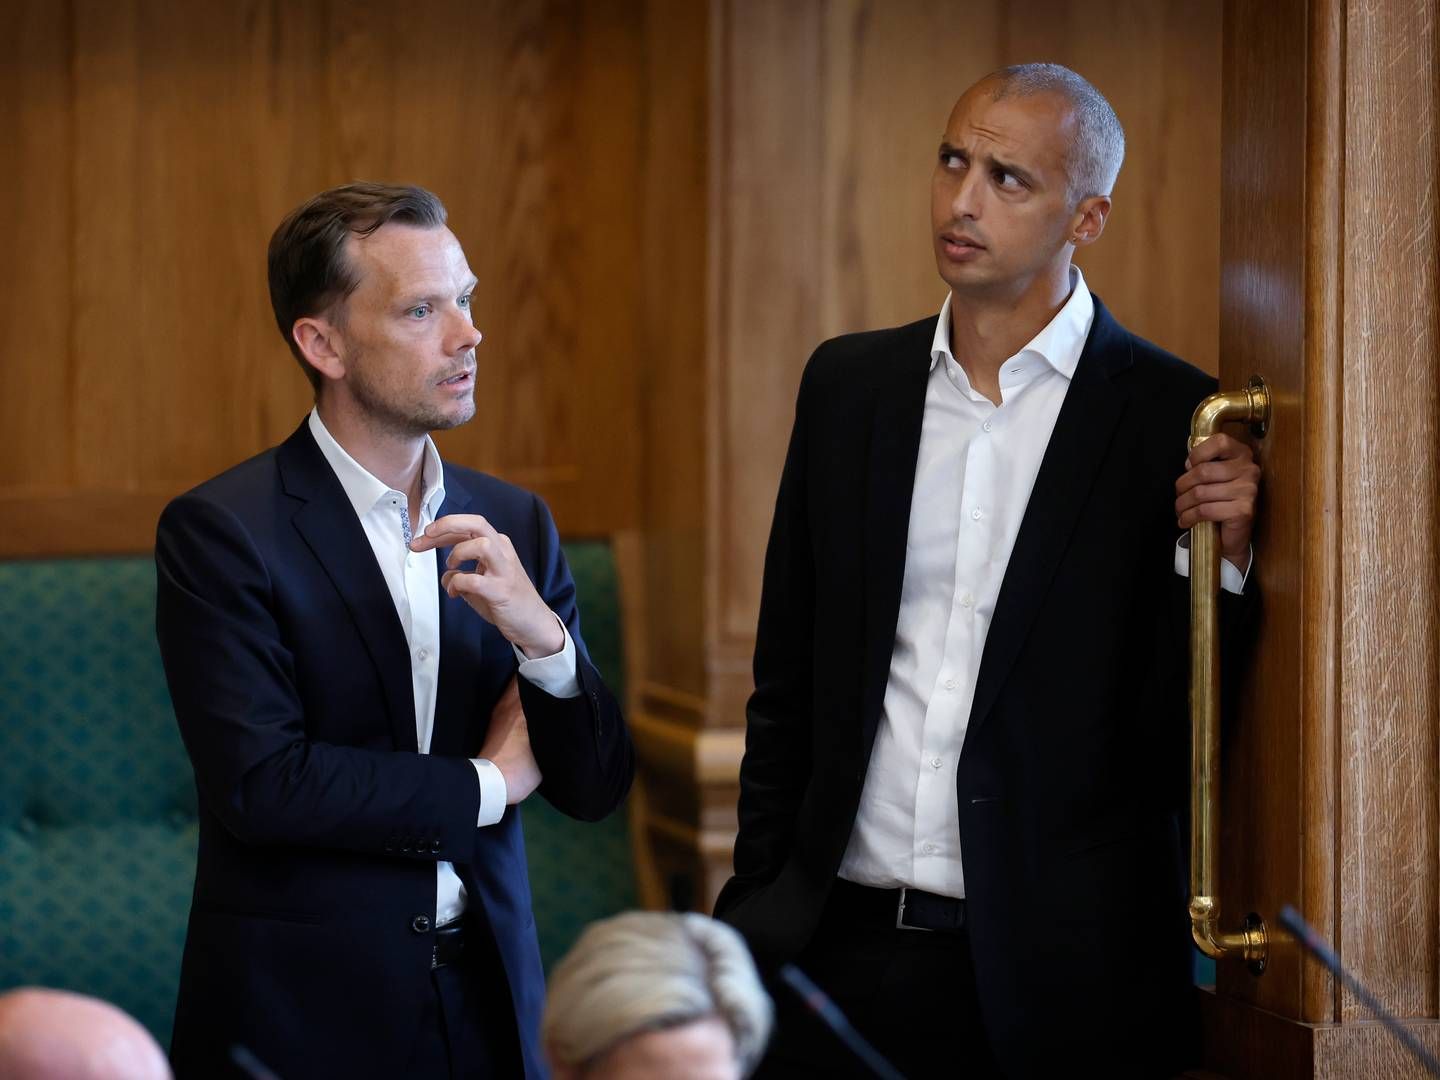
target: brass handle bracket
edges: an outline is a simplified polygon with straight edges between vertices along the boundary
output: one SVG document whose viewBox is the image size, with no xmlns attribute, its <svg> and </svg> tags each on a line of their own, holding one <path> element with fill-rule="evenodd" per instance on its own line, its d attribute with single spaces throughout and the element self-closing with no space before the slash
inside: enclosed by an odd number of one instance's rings
<svg viewBox="0 0 1440 1080">
<path fill-rule="evenodd" d="M 1199 522 L 1191 530 L 1190 617 L 1191 678 L 1190 693 L 1192 748 L 1191 824 L 1191 898 L 1189 904 L 1193 939 L 1205 955 L 1218 959 L 1235 956 L 1244 959 L 1255 976 L 1264 973 L 1268 952 L 1268 935 L 1263 918 L 1251 912 L 1238 932 L 1221 930 L 1215 885 L 1219 851 L 1219 624 L 1218 620 L 1219 552 L 1217 528 L 1213 522 Z M 1192 419 L 1190 445 L 1192 449 L 1228 422 L 1247 423 L 1255 437 L 1265 437 L 1271 415 L 1272 398 L 1264 379 L 1255 374 L 1243 390 L 1213 394 L 1198 406 Z"/>
</svg>

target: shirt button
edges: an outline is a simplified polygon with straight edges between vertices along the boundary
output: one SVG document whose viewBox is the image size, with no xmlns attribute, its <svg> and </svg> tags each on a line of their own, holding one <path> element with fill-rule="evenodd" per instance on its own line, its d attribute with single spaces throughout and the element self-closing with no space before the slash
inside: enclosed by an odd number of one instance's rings
<svg viewBox="0 0 1440 1080">
<path fill-rule="evenodd" d="M 990 432 L 992 429 L 992 422 L 988 420 L 982 424 L 982 429 L 986 432 Z"/>
<path fill-rule="evenodd" d="M 428 660 L 430 654 L 428 650 L 422 647 L 417 654 L 419 660 L 423 662 Z"/>
<path fill-rule="evenodd" d="M 973 596 L 967 593 L 962 596 L 960 602 L 962 607 L 967 608 L 967 609 L 972 607 L 974 602 Z"/>
<path fill-rule="evenodd" d="M 952 678 L 946 680 L 944 685 L 946 690 L 953 691 L 956 687 L 956 681 Z"/>
<path fill-rule="evenodd" d="M 931 759 L 930 763 L 933 768 L 939 769 L 943 763 L 940 757 L 936 756 Z"/>
<path fill-rule="evenodd" d="M 980 508 L 976 508 L 971 511 L 971 519 L 978 521 L 983 517 L 983 512 Z"/>
<path fill-rule="evenodd" d="M 927 855 L 933 855 L 936 850 L 936 845 L 928 842 L 922 846 L 923 853 Z"/>
</svg>

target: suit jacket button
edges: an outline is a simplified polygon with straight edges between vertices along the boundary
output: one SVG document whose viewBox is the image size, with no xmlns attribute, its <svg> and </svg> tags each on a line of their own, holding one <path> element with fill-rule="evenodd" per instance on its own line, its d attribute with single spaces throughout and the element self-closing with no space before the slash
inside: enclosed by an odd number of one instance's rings
<svg viewBox="0 0 1440 1080">
<path fill-rule="evenodd" d="M 427 933 L 430 929 L 430 920 L 427 914 L 418 914 L 413 917 L 411 924 L 412 930 L 416 933 L 420 934 Z"/>
<path fill-rule="evenodd" d="M 434 838 L 430 847 L 430 854 L 438 854 L 441 849 L 441 843 L 439 838 Z"/>
</svg>

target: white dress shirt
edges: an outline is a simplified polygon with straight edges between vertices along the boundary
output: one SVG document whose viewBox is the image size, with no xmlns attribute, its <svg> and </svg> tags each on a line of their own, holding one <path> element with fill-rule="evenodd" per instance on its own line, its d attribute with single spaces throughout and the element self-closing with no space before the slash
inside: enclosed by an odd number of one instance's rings
<svg viewBox="0 0 1440 1080">
<path fill-rule="evenodd" d="M 314 408 L 308 419 L 310 432 L 340 482 L 366 534 L 393 601 L 409 648 L 418 752 L 429 753 L 433 730 L 439 667 L 440 639 L 439 570 L 437 552 L 414 553 L 409 548 L 409 539 L 434 521 L 445 499 L 443 471 L 437 448 L 427 435 L 423 463 L 420 520 L 410 524 L 407 496 L 389 487 L 358 463 L 330 434 Z M 580 694 L 574 644 L 566 630 L 562 652 L 532 661 L 516 650 L 521 676 L 555 697 L 574 697 Z M 477 774 L 481 794 L 477 827 L 492 825 L 502 819 L 508 794 L 502 773 L 489 759 L 471 759 Z M 466 892 L 450 861 L 437 862 L 436 926 L 458 920 L 466 905 Z"/>
<path fill-rule="evenodd" d="M 952 897 L 965 896 L 956 787 L 958 762 L 966 735 L 979 667 L 998 594 L 1043 456 L 1093 322 L 1094 302 L 1078 268 L 1072 268 L 1072 294 L 1050 323 L 999 369 L 1000 406 L 976 391 L 950 349 L 950 297 L 945 300 L 935 330 L 911 506 L 900 607 L 883 707 L 852 833 L 839 870 L 839 877 L 875 887 L 909 886 Z M 1238 593 L 1245 579 L 1227 562 L 1222 563 L 1222 585 Z M 1188 573 L 1188 551 L 1177 546 L 1176 572 Z"/>
</svg>

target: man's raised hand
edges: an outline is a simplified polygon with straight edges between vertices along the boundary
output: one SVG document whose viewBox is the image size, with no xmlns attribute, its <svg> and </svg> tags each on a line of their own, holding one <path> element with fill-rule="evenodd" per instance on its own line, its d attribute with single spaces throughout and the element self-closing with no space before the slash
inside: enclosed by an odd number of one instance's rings
<svg viewBox="0 0 1440 1080">
<path fill-rule="evenodd" d="M 564 631 L 557 617 L 542 600 L 518 558 L 511 541 L 480 515 L 454 514 L 437 519 L 412 541 L 410 549 L 419 552 L 453 545 L 441 583 L 450 597 L 460 596 L 483 617 L 494 624 L 505 638 L 531 659 L 557 654 L 565 647 Z"/>
</svg>

